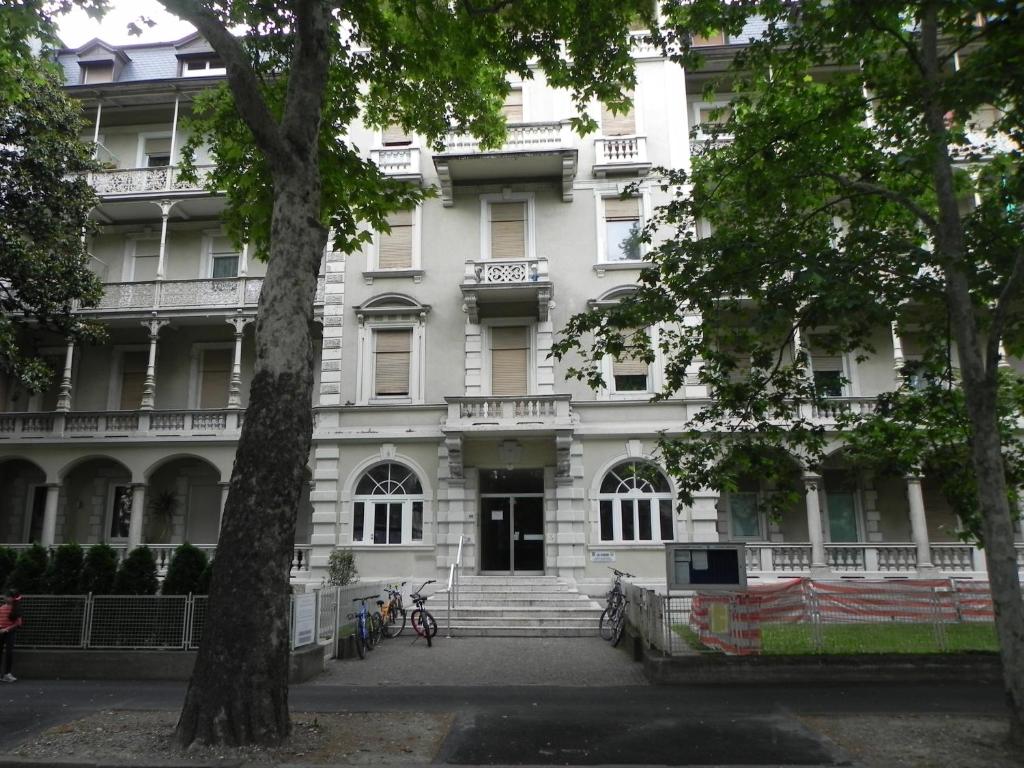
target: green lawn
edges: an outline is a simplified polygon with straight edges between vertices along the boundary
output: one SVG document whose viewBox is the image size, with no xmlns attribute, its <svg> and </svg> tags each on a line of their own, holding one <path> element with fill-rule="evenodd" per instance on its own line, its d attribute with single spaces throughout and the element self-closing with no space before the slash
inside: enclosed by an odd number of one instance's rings
<svg viewBox="0 0 1024 768">
<path fill-rule="evenodd" d="M 929 624 L 876 623 L 872 624 L 844 624 L 822 625 L 821 630 L 822 647 L 820 651 L 815 647 L 813 628 L 807 624 L 775 624 L 762 626 L 762 645 L 764 654 L 781 655 L 825 653 L 830 654 L 883 653 L 923 653 L 977 651 L 998 651 L 998 644 L 993 624 L 977 623 L 946 624 L 942 629 L 945 635 L 945 648 L 940 647 L 934 627 Z M 672 630 L 696 650 L 707 650 L 700 643 L 697 635 L 686 625 L 675 625 Z"/>
</svg>

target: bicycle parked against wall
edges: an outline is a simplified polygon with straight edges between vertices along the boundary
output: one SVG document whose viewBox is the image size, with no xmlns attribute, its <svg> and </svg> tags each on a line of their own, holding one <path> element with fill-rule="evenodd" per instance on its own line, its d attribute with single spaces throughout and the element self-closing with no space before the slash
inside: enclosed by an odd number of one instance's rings
<svg viewBox="0 0 1024 768">
<path fill-rule="evenodd" d="M 386 638 L 397 638 L 405 628 L 407 618 L 400 589 L 406 584 L 404 580 L 401 584 L 386 585 L 385 590 L 388 594 L 388 601 L 376 601 L 379 607 L 382 624 L 382 635 Z"/>
<path fill-rule="evenodd" d="M 366 651 L 372 650 L 380 635 L 380 622 L 379 615 L 370 613 L 366 601 L 377 598 L 380 594 L 376 594 L 354 598 L 353 602 L 360 602 L 359 612 L 355 615 L 356 621 L 355 643 L 357 653 L 360 659 L 365 658 Z M 374 619 L 375 615 L 377 620 L 377 628 L 374 627 Z"/>
<path fill-rule="evenodd" d="M 433 578 L 424 582 L 422 586 L 411 594 L 410 598 L 417 607 L 411 612 L 410 619 L 411 626 L 418 636 L 425 638 L 429 648 L 432 644 L 432 638 L 437 632 L 437 624 L 434 617 L 422 606 L 428 597 L 421 595 L 421 590 L 429 584 L 437 582 Z"/>
<path fill-rule="evenodd" d="M 612 568 L 608 568 L 616 575 L 612 588 L 607 594 L 606 598 L 607 602 L 606 607 L 601 615 L 599 623 L 599 633 L 602 638 L 611 642 L 614 647 L 620 641 L 624 629 L 627 600 L 622 587 L 622 577 L 636 578 L 633 574 Z"/>
</svg>

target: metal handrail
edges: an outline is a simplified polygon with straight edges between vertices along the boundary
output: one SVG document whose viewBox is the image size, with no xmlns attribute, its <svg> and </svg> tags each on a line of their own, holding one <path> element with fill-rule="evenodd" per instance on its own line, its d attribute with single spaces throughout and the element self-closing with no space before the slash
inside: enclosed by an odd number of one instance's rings
<svg viewBox="0 0 1024 768">
<path fill-rule="evenodd" d="M 446 590 L 448 598 L 447 625 L 447 638 L 452 636 L 451 624 L 453 611 L 457 602 L 457 596 L 459 580 L 459 573 L 461 572 L 462 562 L 463 547 L 465 536 L 460 534 L 456 560 L 450 567 L 449 576 Z"/>
</svg>

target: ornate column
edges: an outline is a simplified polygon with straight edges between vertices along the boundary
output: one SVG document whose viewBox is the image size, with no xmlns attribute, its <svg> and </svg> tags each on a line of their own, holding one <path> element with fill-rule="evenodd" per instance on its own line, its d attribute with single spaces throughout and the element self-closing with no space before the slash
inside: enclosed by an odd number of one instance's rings
<svg viewBox="0 0 1024 768">
<path fill-rule="evenodd" d="M 65 412 L 70 411 L 71 405 L 72 383 L 72 374 L 73 358 L 75 345 L 73 340 L 69 339 L 67 344 L 64 369 L 56 406 L 57 411 Z"/>
<path fill-rule="evenodd" d="M 140 405 L 140 410 L 150 410 L 154 409 L 155 393 L 155 367 L 158 337 L 161 328 L 170 322 L 154 318 L 141 323 L 149 330 L 149 340 L 150 344 L 146 375 L 144 381 L 142 399 Z"/>
<path fill-rule="evenodd" d="M 143 483 L 133 483 L 131 487 L 132 489 L 132 502 L 129 529 L 128 543 L 129 551 L 141 544 L 146 487 Z"/>
<path fill-rule="evenodd" d="M 998 347 L 999 361 L 997 365 L 998 369 L 1009 369 L 1011 368 L 1005 348 L 1004 344 L 1001 340 Z"/>
<path fill-rule="evenodd" d="M 168 170 L 165 190 L 172 190 L 175 172 L 175 147 L 177 132 L 180 95 L 175 95 L 174 105 L 168 164 L 170 166 Z"/>
<path fill-rule="evenodd" d="M 40 543 L 45 547 L 50 547 L 55 544 L 56 524 L 60 486 L 59 484 L 52 483 L 46 485 L 46 496 L 45 500 L 43 524 Z"/>
<path fill-rule="evenodd" d="M 175 202 L 167 200 L 163 200 L 158 203 L 161 210 L 161 230 L 157 270 L 157 280 L 163 280 L 165 276 L 166 252 L 167 229 L 169 214 Z M 170 175 L 170 171 L 168 171 L 168 179 Z"/>
<path fill-rule="evenodd" d="M 802 475 L 805 488 L 805 498 L 808 532 L 811 545 L 811 576 L 822 576 L 829 575 L 830 571 L 827 562 L 822 525 L 819 498 L 819 491 L 822 481 L 822 477 L 816 473 L 806 472 Z"/>
<path fill-rule="evenodd" d="M 903 379 L 903 370 L 905 363 L 904 355 L 901 338 L 898 333 L 896 321 L 891 321 L 891 335 L 894 353 L 894 367 L 897 384 L 902 383 Z"/>
<path fill-rule="evenodd" d="M 233 360 L 229 384 L 229 389 L 227 407 L 231 409 L 237 409 L 241 407 L 241 364 L 242 342 L 245 326 L 250 322 L 252 318 L 238 317 L 226 319 L 228 323 L 234 327 L 234 345 Z"/>
<path fill-rule="evenodd" d="M 930 545 L 920 476 L 916 474 L 910 474 L 905 477 L 912 537 L 917 553 L 917 570 L 932 570 L 934 567 L 931 561 Z"/>
</svg>

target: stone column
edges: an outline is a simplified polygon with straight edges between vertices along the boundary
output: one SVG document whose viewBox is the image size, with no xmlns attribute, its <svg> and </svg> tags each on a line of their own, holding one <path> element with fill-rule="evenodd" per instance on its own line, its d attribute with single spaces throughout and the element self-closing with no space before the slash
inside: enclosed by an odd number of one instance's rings
<svg viewBox="0 0 1024 768">
<path fill-rule="evenodd" d="M 905 480 L 907 487 L 907 494 L 912 537 L 917 553 L 917 570 L 932 570 L 934 567 L 931 561 L 930 545 L 920 476 L 914 475 L 906 475 Z"/>
<path fill-rule="evenodd" d="M 1002 341 L 1000 341 L 998 347 L 999 360 L 997 366 L 999 369 L 1009 369 L 1011 368 L 1006 350 Z"/>
<path fill-rule="evenodd" d="M 141 544 L 145 501 L 146 485 L 141 483 L 133 483 L 131 487 L 132 489 L 132 502 L 129 529 L 128 543 L 129 551 Z"/>
<path fill-rule="evenodd" d="M 56 532 L 56 525 L 60 485 L 52 483 L 46 485 L 46 493 L 41 541 L 42 546 L 46 547 L 50 547 L 55 544 Z"/>
<path fill-rule="evenodd" d="M 160 329 L 169 322 L 165 320 L 151 319 L 142 323 L 148 329 L 150 347 L 146 374 L 143 387 L 142 400 L 140 404 L 140 410 L 150 410 L 154 409 L 156 382 L 155 384 L 155 367 L 158 337 Z"/>
<path fill-rule="evenodd" d="M 241 408 L 241 365 L 242 343 L 245 325 L 251 320 L 247 318 L 237 317 L 226 320 L 234 327 L 234 350 L 232 367 L 230 379 L 227 407 L 233 409 Z"/>
<path fill-rule="evenodd" d="M 898 333 L 896 321 L 892 321 L 891 326 L 891 335 L 894 353 L 894 368 L 897 384 L 902 383 L 903 379 L 903 369 L 905 361 L 901 338 Z"/>
<path fill-rule="evenodd" d="M 70 411 L 71 406 L 72 384 L 72 370 L 75 345 L 73 340 L 69 339 L 67 344 L 64 369 L 56 406 L 57 411 L 65 412 Z"/>
<path fill-rule="evenodd" d="M 811 546 L 811 576 L 821 576 L 830 574 L 826 557 L 819 499 L 819 491 L 822 481 L 822 477 L 816 473 L 804 472 L 803 480 L 805 487 L 805 499 L 808 530 Z"/>
<path fill-rule="evenodd" d="M 219 521 L 218 526 L 218 541 L 219 539 L 219 533 L 223 522 L 223 518 L 230 488 L 230 482 L 220 482 L 219 484 L 221 493 Z"/>
<path fill-rule="evenodd" d="M 157 280 L 163 280 L 165 276 L 166 254 L 167 227 L 170 212 L 174 204 L 174 201 L 164 200 L 158 203 L 161 210 L 161 220 L 162 218 L 160 240 L 157 269 Z M 170 177 L 170 169 L 167 176 Z"/>
</svg>

